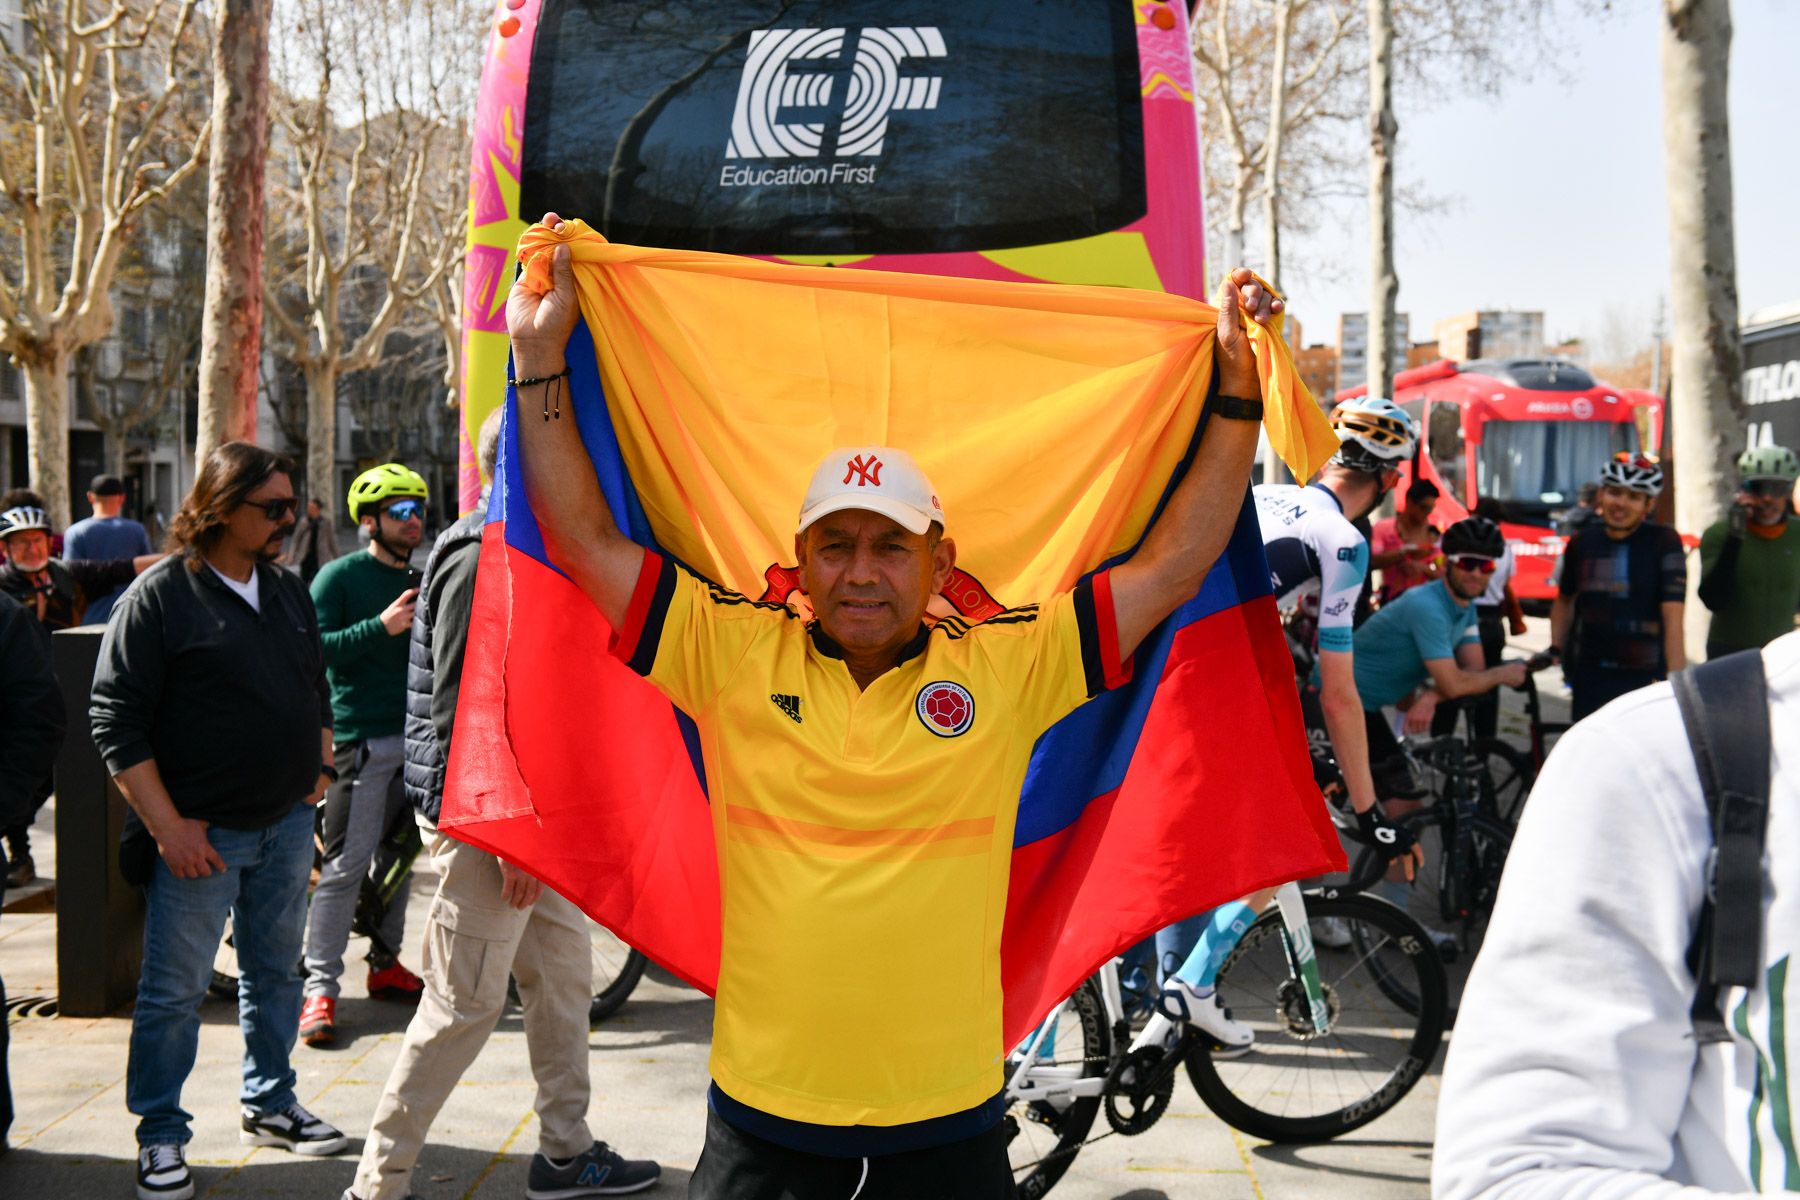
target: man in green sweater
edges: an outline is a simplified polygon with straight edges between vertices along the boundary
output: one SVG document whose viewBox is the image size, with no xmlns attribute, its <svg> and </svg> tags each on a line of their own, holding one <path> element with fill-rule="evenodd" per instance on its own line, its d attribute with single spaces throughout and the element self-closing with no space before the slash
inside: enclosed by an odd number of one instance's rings
<svg viewBox="0 0 1800 1200">
<path fill-rule="evenodd" d="M 351 485 L 347 509 L 369 534 L 368 552 L 340 557 L 323 567 L 310 585 L 321 633 L 332 701 L 336 776 L 322 807 L 323 861 L 308 915 L 304 957 L 307 979 L 299 1033 L 308 1045 L 328 1045 L 336 1040 L 336 1005 L 345 952 L 363 879 L 369 874 L 376 849 L 395 821 L 411 819 L 398 779 L 402 768 L 408 638 L 418 592 L 410 557 L 422 537 L 428 490 L 424 479 L 404 466 L 391 462 L 362 473 Z M 371 997 L 417 1003 L 424 983 L 396 960 L 404 931 L 407 885 L 403 883 L 370 942 L 368 992 Z"/>
<path fill-rule="evenodd" d="M 1796 608 L 1800 606 L 1800 530 L 1792 520 L 1794 484 L 1800 476 L 1800 457 L 1786 447 L 1767 445 L 1744 452 L 1737 461 L 1741 484 L 1729 517 L 1704 531 L 1701 542 L 1702 577 L 1697 594 L 1713 614 L 1707 641 L 1708 659 L 1741 650 L 1758 648 L 1795 629 Z"/>
</svg>

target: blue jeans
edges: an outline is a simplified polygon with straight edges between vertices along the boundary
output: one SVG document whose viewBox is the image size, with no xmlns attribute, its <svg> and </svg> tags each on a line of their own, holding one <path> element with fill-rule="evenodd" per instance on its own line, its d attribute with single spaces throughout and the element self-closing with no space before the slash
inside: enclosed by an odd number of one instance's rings
<svg viewBox="0 0 1800 1200">
<path fill-rule="evenodd" d="M 258 831 L 208 830 L 208 838 L 227 868 L 197 879 L 177 879 L 158 856 L 148 885 L 143 964 L 132 1026 L 126 1087 L 127 1108 L 139 1118 L 138 1145 L 187 1144 L 192 1116 L 180 1107 L 181 1092 L 196 1059 L 200 1012 L 228 912 L 232 916 L 239 971 L 239 1014 L 245 1045 L 241 1103 L 256 1110 L 277 1110 L 293 1102 L 295 1077 L 289 1059 L 297 1034 L 303 989 L 299 966 L 313 853 L 314 810 L 303 803 L 274 826 Z"/>
</svg>

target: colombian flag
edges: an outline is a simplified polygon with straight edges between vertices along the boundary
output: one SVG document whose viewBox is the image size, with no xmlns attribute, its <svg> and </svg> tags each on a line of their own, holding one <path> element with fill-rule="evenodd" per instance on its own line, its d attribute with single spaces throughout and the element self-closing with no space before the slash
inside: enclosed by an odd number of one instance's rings
<svg viewBox="0 0 1800 1200">
<path fill-rule="evenodd" d="M 570 244 L 584 319 L 569 346 L 569 400 L 614 519 L 630 538 L 739 593 L 797 603 L 792 543 L 801 494 L 813 465 L 832 447 L 879 443 L 909 450 L 939 490 L 961 569 L 935 605 L 971 618 L 1046 599 L 1131 554 L 1191 457 L 1212 379 L 1215 309 L 1182 296 L 1118 289 L 1013 283 L 790 265 L 713 254 L 612 245 L 576 220 L 561 234 L 536 226 L 521 239 L 522 287 L 547 290 L 553 247 Z M 1130 681 L 1095 698 L 1041 736 L 1020 797 L 1003 942 L 1004 1026 L 1009 1045 L 1106 958 L 1165 924 L 1255 889 L 1343 867 L 1338 845 L 1310 770 L 1289 655 L 1279 630 L 1253 507 L 1236 490 L 1215 500 L 1241 509 L 1234 536 L 1199 593 L 1137 648 Z M 510 407 L 484 534 L 442 825 L 454 835 L 520 864 L 677 975 L 711 992 L 720 959 L 719 883 L 703 766 L 691 721 L 607 651 L 612 631 L 588 599 L 549 563 L 521 481 L 515 423 L 541 416 Z M 1248 324 L 1264 381 L 1270 438 L 1301 478 L 1336 450 L 1336 439 L 1295 375 L 1280 333 Z"/>
</svg>

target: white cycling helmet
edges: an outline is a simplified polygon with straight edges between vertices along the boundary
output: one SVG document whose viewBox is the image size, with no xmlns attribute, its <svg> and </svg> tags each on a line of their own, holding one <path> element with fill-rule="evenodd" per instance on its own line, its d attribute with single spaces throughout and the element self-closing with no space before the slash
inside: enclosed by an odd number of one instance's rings
<svg viewBox="0 0 1800 1200">
<path fill-rule="evenodd" d="M 0 513 L 0 540 L 13 534 L 33 530 L 52 531 L 52 525 L 45 510 L 31 506 L 12 508 Z"/>
<path fill-rule="evenodd" d="M 1658 496 L 1664 488 L 1664 473 L 1657 459 L 1653 456 L 1621 450 L 1600 471 L 1599 483 L 1603 486 L 1612 485 L 1650 496 Z"/>
<path fill-rule="evenodd" d="M 1345 401 L 1337 406 L 1330 418 L 1340 440 L 1340 449 L 1334 460 L 1349 467 L 1374 473 L 1397 468 L 1414 454 L 1417 444 L 1417 428 L 1412 418 L 1392 400 L 1381 397 L 1364 397 Z"/>
</svg>

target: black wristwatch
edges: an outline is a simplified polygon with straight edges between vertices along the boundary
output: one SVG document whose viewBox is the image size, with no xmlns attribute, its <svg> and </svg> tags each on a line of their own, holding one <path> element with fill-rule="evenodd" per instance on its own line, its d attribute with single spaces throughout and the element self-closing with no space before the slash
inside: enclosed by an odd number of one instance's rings
<svg viewBox="0 0 1800 1200">
<path fill-rule="evenodd" d="M 327 778 L 330 782 L 334 784 L 340 780 L 340 773 L 332 764 L 321 764 L 320 773 Z"/>
<path fill-rule="evenodd" d="M 1216 414 L 1227 419 L 1261 422 L 1264 414 L 1264 403 L 1259 397 L 1254 399 L 1225 395 L 1219 395 L 1214 398 L 1212 408 Z"/>
</svg>

